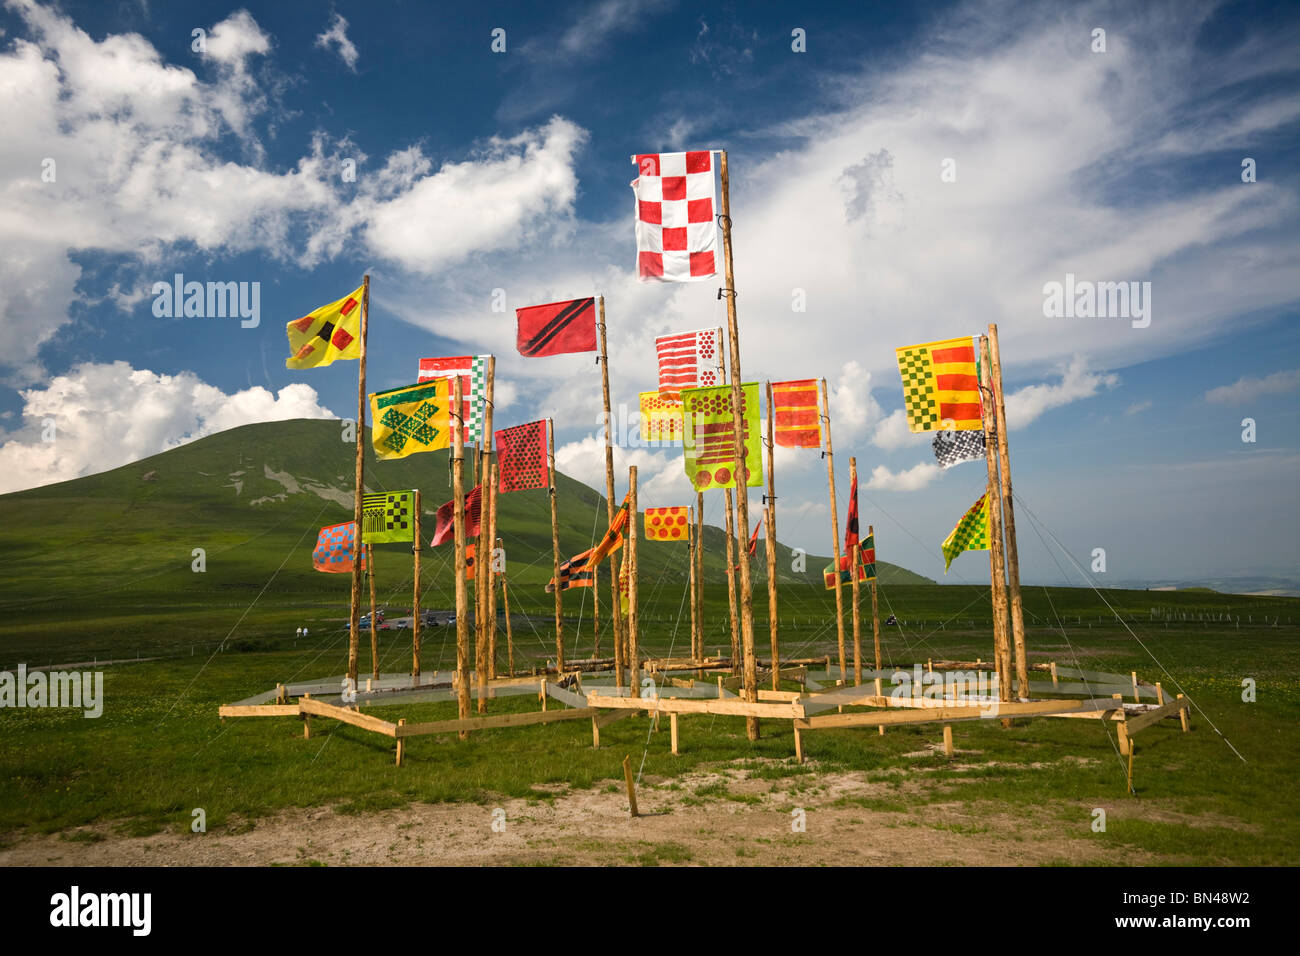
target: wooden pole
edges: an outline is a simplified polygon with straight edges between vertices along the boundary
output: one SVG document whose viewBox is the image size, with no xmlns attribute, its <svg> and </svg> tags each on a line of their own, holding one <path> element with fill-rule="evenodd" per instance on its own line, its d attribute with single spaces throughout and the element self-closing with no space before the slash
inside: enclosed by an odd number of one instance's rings
<svg viewBox="0 0 1300 956">
<path fill-rule="evenodd" d="M 696 563 L 696 578 L 697 596 L 696 600 L 700 611 L 696 641 L 695 658 L 699 660 L 705 658 L 704 641 L 704 606 L 703 602 L 704 592 L 703 567 L 703 519 L 704 501 L 702 492 L 697 492 L 696 508 L 694 517 L 695 523 L 696 551 L 695 555 Z M 704 672 L 700 672 L 701 678 Z"/>
<path fill-rule="evenodd" d="M 598 333 L 602 382 L 602 393 L 605 433 L 605 463 L 607 516 L 609 524 L 613 524 L 616 512 L 613 461 L 613 444 L 604 296 L 598 296 L 599 314 Z M 617 563 L 612 556 L 609 561 L 609 572 L 611 603 L 610 617 L 614 642 L 616 686 L 624 687 L 623 626 L 618 577 Z M 596 587 L 599 588 L 599 569 L 596 573 Z"/>
<path fill-rule="evenodd" d="M 366 349 L 368 329 L 368 313 L 370 278 L 367 274 L 363 280 L 361 309 L 358 378 L 358 412 L 356 426 L 356 444 L 354 510 L 355 533 L 350 602 L 350 628 L 347 676 L 355 688 L 358 675 L 359 634 L 361 590 L 362 519 L 364 484 L 364 456 L 366 408 Z"/>
<path fill-rule="evenodd" d="M 476 680 L 478 691 L 477 711 L 482 714 L 487 712 L 487 690 L 490 665 L 488 652 L 489 640 L 488 610 L 491 587 L 491 551 L 495 538 L 491 527 L 492 489 L 488 480 L 492 455 L 492 423 L 494 388 L 495 356 L 488 356 L 486 373 L 484 423 L 476 454 L 476 467 L 481 495 L 481 520 L 476 546 L 475 580 Z"/>
<path fill-rule="evenodd" d="M 828 472 L 829 498 L 832 528 L 837 637 L 840 674 L 841 679 L 846 678 L 846 653 L 843 614 L 843 599 L 839 567 L 841 556 L 833 457 L 833 449 L 827 383 L 824 378 L 819 381 L 822 393 L 824 440 Z"/>
<path fill-rule="evenodd" d="M 627 622 L 630 693 L 632 697 L 640 697 L 640 668 L 638 638 L 639 623 L 638 596 L 638 547 L 637 467 L 632 465 L 629 469 L 629 518 L 627 526 L 627 545 L 628 609 Z"/>
<path fill-rule="evenodd" d="M 413 545 L 413 620 L 412 624 L 413 644 L 413 663 L 412 674 L 417 683 L 421 672 L 420 600 L 421 578 L 421 551 L 420 528 L 421 494 L 420 489 L 414 489 Z"/>
<path fill-rule="evenodd" d="M 853 548 L 850 557 L 850 582 L 852 610 L 854 685 L 862 684 L 861 651 L 860 587 L 858 579 L 858 570 L 861 549 L 859 544 Z M 856 458 L 850 456 L 850 488 L 856 489 L 858 480 Z"/>
<path fill-rule="evenodd" d="M 497 616 L 495 574 L 494 568 L 497 550 L 501 550 L 504 556 L 501 540 L 496 537 L 497 523 L 496 518 L 497 493 L 496 484 L 499 473 L 498 463 L 493 461 L 490 468 L 490 481 L 492 485 L 490 520 L 491 532 L 490 539 L 494 544 L 491 554 L 487 556 L 489 560 L 488 647 L 488 663 L 489 677 L 493 679 L 497 678 Z"/>
<path fill-rule="evenodd" d="M 1003 515 L 1005 531 L 1006 553 L 1012 632 L 1014 643 L 1017 680 L 1017 696 L 1025 700 L 1030 697 L 1022 598 L 1021 593 L 1011 474 L 1010 472 L 1008 439 L 997 328 L 996 323 L 988 326 L 988 346 L 992 384 L 994 393 Z"/>
<path fill-rule="evenodd" d="M 724 495 L 726 514 L 725 518 L 727 575 L 732 667 L 733 674 L 740 674 L 742 666 L 740 658 L 740 640 L 738 624 L 738 613 L 735 582 L 736 567 L 735 550 L 735 534 L 733 516 L 733 498 L 731 488 L 725 488 Z"/>
<path fill-rule="evenodd" d="M 625 780 L 630 808 L 630 816 L 635 817 L 639 816 L 635 792 L 634 780 L 631 767 L 630 755 L 626 755 L 622 764 L 624 772 Z"/>
<path fill-rule="evenodd" d="M 698 659 L 697 643 L 698 633 L 698 618 L 699 614 L 696 569 L 696 552 L 698 545 L 695 532 L 693 508 L 689 508 L 690 518 L 688 525 L 688 549 L 690 605 L 691 655 L 693 660 Z"/>
<path fill-rule="evenodd" d="M 463 428 L 452 428 L 452 455 L 455 593 L 457 643 L 457 669 L 458 715 L 461 720 L 469 719 L 470 714 L 469 655 L 468 598 L 466 576 L 466 541 Z M 453 391 L 452 412 L 463 427 L 461 378 L 455 375 L 452 379 Z M 467 731 L 461 731 L 459 735 L 461 740 L 468 739 Z"/>
<path fill-rule="evenodd" d="M 990 565 L 995 647 L 995 664 L 999 681 L 999 700 L 1010 701 L 1010 659 L 1007 625 L 1005 562 L 1003 550 L 1000 483 L 998 478 L 996 440 L 990 433 L 995 417 L 990 379 L 990 365 L 987 336 L 980 336 L 980 381 L 982 397 L 986 452 L 987 484 L 990 542 Z"/>
<path fill-rule="evenodd" d="M 374 558 L 373 545 L 367 545 L 367 576 L 369 580 L 370 612 L 370 627 L 373 679 L 378 680 L 380 675 L 379 670 L 376 610 L 376 586 L 374 576 Z"/>
<path fill-rule="evenodd" d="M 774 467 L 774 408 L 772 384 L 770 380 L 766 384 L 767 410 L 767 501 L 765 511 L 765 535 L 768 601 L 768 615 L 772 672 L 772 690 L 779 690 L 780 680 L 778 625 L 777 566 Z"/>
<path fill-rule="evenodd" d="M 875 657 L 875 667 L 877 671 L 883 669 L 880 635 L 880 625 L 878 612 L 877 589 L 877 582 L 874 576 L 870 582 L 871 596 L 873 633 Z M 868 535 L 874 540 L 874 526 L 868 525 Z"/>
<path fill-rule="evenodd" d="M 506 627 L 508 658 L 508 676 L 514 677 L 514 652 L 512 636 L 512 626 L 510 614 L 508 595 L 507 578 L 503 572 L 501 580 L 502 596 Z"/>
<path fill-rule="evenodd" d="M 599 573 L 597 569 L 591 590 L 593 607 L 593 648 L 591 656 L 594 660 L 600 656 L 600 607 L 599 594 L 600 590 Z"/>
<path fill-rule="evenodd" d="M 553 553 L 554 597 L 557 671 L 561 674 L 564 670 L 564 652 L 562 610 L 562 591 L 560 579 L 560 556 L 558 530 L 557 487 L 555 465 L 554 432 L 553 421 L 548 419 L 548 465 L 550 488 L 550 510 Z"/>
<path fill-rule="evenodd" d="M 733 257 L 732 226 L 729 202 L 729 173 L 727 151 L 720 151 L 721 222 L 723 237 L 724 269 L 730 351 L 731 387 L 735 441 L 736 521 L 743 532 L 748 533 L 749 515 L 744 433 L 744 398 L 742 380 Z M 741 628 L 744 656 L 744 685 L 749 701 L 757 701 L 757 669 L 755 657 L 751 568 L 747 559 L 740 563 L 740 598 Z M 757 717 L 746 716 L 748 740 L 757 740 L 759 736 L 759 721 Z"/>
</svg>

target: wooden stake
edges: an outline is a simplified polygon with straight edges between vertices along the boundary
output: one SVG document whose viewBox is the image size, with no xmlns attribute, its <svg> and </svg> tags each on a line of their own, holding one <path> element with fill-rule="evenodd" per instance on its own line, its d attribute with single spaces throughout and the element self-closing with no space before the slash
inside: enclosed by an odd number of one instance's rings
<svg viewBox="0 0 1300 956">
<path fill-rule="evenodd" d="M 628 586 L 628 610 L 627 619 L 629 682 L 631 696 L 640 697 L 639 622 L 639 601 L 638 536 L 637 467 L 632 465 L 629 469 L 629 519 L 627 524 L 626 551 Z"/>
<path fill-rule="evenodd" d="M 303 721 L 303 733 L 304 739 L 310 739 L 311 735 L 311 715 L 305 712 L 301 714 Z M 309 694 L 303 694 L 301 699 L 310 699 L 311 695 Z"/>
<path fill-rule="evenodd" d="M 635 817 L 639 816 L 636 799 L 635 789 L 633 776 L 631 768 L 630 755 L 624 757 L 623 766 L 630 808 L 630 813 L 631 817 Z"/>
<path fill-rule="evenodd" d="M 678 736 L 678 714 L 675 712 L 670 714 L 670 733 L 671 753 L 674 755 L 679 755 Z"/>
<path fill-rule="evenodd" d="M 883 667 L 882 660 L 882 653 L 880 635 L 880 624 L 878 611 L 877 580 L 874 575 L 870 582 L 873 635 L 875 668 L 880 671 Z M 868 525 L 868 536 L 874 541 L 874 526 Z"/>
<path fill-rule="evenodd" d="M 765 523 L 769 628 L 772 669 L 772 690 L 778 690 L 780 682 L 778 627 L 777 567 L 774 468 L 774 408 L 772 384 L 770 380 L 766 383 L 767 403 L 767 504 L 765 510 Z"/>
<path fill-rule="evenodd" d="M 735 547 L 735 530 L 733 518 L 733 498 L 731 489 L 727 487 L 724 491 L 724 500 L 726 511 L 725 523 L 727 574 L 732 667 L 732 674 L 740 674 L 742 665 L 740 658 L 740 642 L 737 601 L 735 586 L 736 560 L 734 555 Z"/>
<path fill-rule="evenodd" d="M 736 520 L 743 533 L 748 533 L 749 510 L 745 458 L 744 425 L 744 398 L 742 380 L 733 257 L 732 226 L 729 201 L 729 173 L 727 151 L 719 151 L 721 200 L 725 287 L 727 305 L 733 416 L 736 443 L 733 473 L 736 477 Z M 757 670 L 754 640 L 752 580 L 750 564 L 747 559 L 740 562 L 740 590 L 741 634 L 744 656 L 744 686 L 751 700 L 757 700 Z M 751 741 L 759 738 L 759 718 L 747 717 L 747 736 Z"/>
<path fill-rule="evenodd" d="M 405 744 L 405 738 L 398 736 L 396 740 L 396 766 L 401 767 L 403 763 Z M 398 726 L 405 726 L 406 722 L 405 718 L 400 718 L 397 722 Z"/>
<path fill-rule="evenodd" d="M 945 755 L 950 758 L 954 755 L 953 738 L 952 729 L 951 725 L 943 725 L 943 739 Z"/>
<path fill-rule="evenodd" d="M 1180 708 L 1179 711 L 1181 727 L 1182 732 L 1186 733 L 1190 731 L 1189 720 L 1189 712 L 1187 708 Z M 1184 694 L 1179 693 L 1176 698 L 1180 700 L 1184 699 Z"/>
<path fill-rule="evenodd" d="M 507 583 L 506 577 L 503 572 L 501 580 L 502 597 L 506 626 L 508 657 L 508 676 L 514 677 L 514 652 L 512 636 L 512 626 L 510 614 Z"/>
<path fill-rule="evenodd" d="M 854 547 L 850 556 L 850 570 L 854 665 L 854 685 L 862 684 L 861 671 L 861 632 L 860 609 L 860 585 L 858 579 L 858 569 L 861 549 L 860 545 Z M 857 469 L 855 457 L 850 457 L 850 488 L 857 488 Z"/>
<path fill-rule="evenodd" d="M 356 685 L 358 675 L 359 627 L 361 591 L 362 516 L 363 507 L 364 477 L 365 414 L 367 401 L 366 388 L 366 354 L 370 278 L 367 274 L 363 280 L 361 309 L 358 378 L 358 413 L 356 425 L 356 445 L 354 511 L 355 533 L 350 602 L 350 629 L 347 677 Z"/>
<path fill-rule="evenodd" d="M 820 380 L 822 396 L 823 412 L 822 416 L 828 473 L 829 498 L 832 527 L 837 640 L 840 677 L 844 678 L 846 671 L 846 652 L 843 613 L 843 599 L 839 568 L 841 556 L 833 457 L 833 449 L 827 384 L 824 378 Z"/>
<path fill-rule="evenodd" d="M 612 416 L 611 411 L 604 296 L 598 296 L 599 315 L 598 329 L 599 339 L 599 361 L 602 377 L 602 395 L 605 430 L 605 463 L 607 516 L 609 524 L 613 524 L 616 513 L 613 459 Z M 614 644 L 616 686 L 624 687 L 623 626 L 621 613 L 617 563 L 611 556 L 609 563 L 609 572 L 611 603 L 610 615 Z M 599 570 L 595 575 L 599 587 Z"/>
<path fill-rule="evenodd" d="M 1000 467 L 1001 494 L 1005 534 L 1008 589 L 1010 602 L 1011 630 L 1014 642 L 1018 697 L 1025 699 L 1030 697 L 1026 645 L 1021 592 L 1012 485 L 1009 462 L 1009 449 L 997 329 L 996 323 L 988 325 L 988 351 L 995 404 L 998 452 Z"/>
<path fill-rule="evenodd" d="M 453 520 L 454 527 L 455 603 L 456 611 L 458 715 L 461 720 L 469 719 L 471 706 L 469 663 L 470 654 L 468 614 L 468 597 L 466 577 L 466 525 L 464 480 L 463 403 L 461 376 L 453 376 L 452 380 L 453 394 L 452 412 L 461 426 L 452 430 Z M 462 740 L 467 739 L 468 733 L 462 730 L 459 735 Z"/>
<path fill-rule="evenodd" d="M 1011 701 L 1010 675 L 1010 655 L 1006 590 L 1005 561 L 1003 549 L 1001 497 L 995 437 L 990 434 L 995 418 L 993 396 L 990 383 L 991 365 L 988 355 L 988 341 L 986 336 L 980 336 L 981 360 L 979 364 L 986 452 L 987 483 L 986 488 L 989 518 L 991 586 L 994 626 L 995 663 L 999 684 L 999 700 Z"/>
<path fill-rule="evenodd" d="M 370 627 L 373 679 L 379 679 L 379 668 L 376 611 L 376 586 L 374 576 L 375 571 L 373 545 L 366 545 L 367 557 L 367 576 L 369 580 L 370 612 Z"/>
<path fill-rule="evenodd" d="M 421 574 L 421 544 L 420 535 L 421 493 L 419 489 L 414 489 L 413 542 L 413 620 L 412 624 L 413 644 L 413 663 L 412 676 L 418 680 L 421 671 L 420 606 Z"/>
<path fill-rule="evenodd" d="M 796 760 L 798 764 L 804 764 L 804 756 L 802 744 L 802 738 L 801 731 L 796 727 L 793 732 L 794 736 L 794 740 Z"/>
<path fill-rule="evenodd" d="M 553 420 L 548 420 L 548 468 L 550 487 L 550 510 L 553 552 L 554 606 L 556 642 L 556 660 L 558 672 L 564 673 L 564 646 L 562 612 L 562 590 L 560 584 L 560 556 L 558 530 L 557 491 L 557 483 L 555 465 L 554 432 Z"/>
</svg>

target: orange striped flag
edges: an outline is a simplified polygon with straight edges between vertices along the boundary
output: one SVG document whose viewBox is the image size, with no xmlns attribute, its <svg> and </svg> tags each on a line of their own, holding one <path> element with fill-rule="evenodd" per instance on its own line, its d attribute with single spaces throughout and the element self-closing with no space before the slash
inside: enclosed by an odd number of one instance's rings
<svg viewBox="0 0 1300 956">
<path fill-rule="evenodd" d="M 774 411 L 775 443 L 781 447 L 804 448 L 820 448 L 820 425 L 818 411 L 818 385 L 815 379 L 800 380 L 772 383 L 772 392 Z"/>
<path fill-rule="evenodd" d="M 900 348 L 896 352 L 904 390 L 905 411 L 909 428 L 913 433 L 943 429 L 950 420 L 956 430 L 982 430 L 981 399 L 973 339 L 968 336 Z"/>
</svg>

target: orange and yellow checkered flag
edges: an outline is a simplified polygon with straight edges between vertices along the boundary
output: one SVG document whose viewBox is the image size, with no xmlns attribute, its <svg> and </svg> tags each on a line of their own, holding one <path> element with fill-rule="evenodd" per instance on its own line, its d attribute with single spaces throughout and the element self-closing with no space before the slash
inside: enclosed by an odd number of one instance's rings
<svg viewBox="0 0 1300 956">
<path fill-rule="evenodd" d="M 896 353 L 904 390 L 905 412 L 909 429 L 913 433 L 944 429 L 948 421 L 953 422 L 955 430 L 982 430 L 981 409 L 982 405 L 973 339 L 968 336 L 953 339 L 899 348 Z"/>
</svg>

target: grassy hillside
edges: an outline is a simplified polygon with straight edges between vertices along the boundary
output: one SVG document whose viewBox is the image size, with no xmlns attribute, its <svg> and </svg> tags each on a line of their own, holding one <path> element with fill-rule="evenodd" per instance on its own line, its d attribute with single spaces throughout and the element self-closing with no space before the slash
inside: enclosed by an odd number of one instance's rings
<svg viewBox="0 0 1300 956">
<path fill-rule="evenodd" d="M 198 642 L 290 637 L 300 624 L 320 624 L 346 616 L 348 576 L 316 573 L 309 562 L 318 527 L 350 519 L 355 447 L 343 441 L 340 422 L 299 420 L 239 427 L 101 474 L 0 497 L 0 663 L 30 658 L 70 659 L 66 654 L 123 655 Z M 512 588 L 512 610 L 551 614 L 551 598 L 541 589 L 552 573 L 549 507 L 545 490 L 502 495 L 498 514 Z M 450 497 L 449 454 L 441 452 L 376 464 L 367 441 L 366 489 L 421 488 L 426 543 L 432 534 L 436 508 Z M 642 544 L 642 607 L 648 619 L 675 617 L 683 606 L 687 571 L 683 544 Z M 583 550 L 605 530 L 605 499 L 587 486 L 562 475 L 558 477 L 561 550 L 566 556 Z M 792 552 L 781 545 L 778 565 L 789 612 L 821 617 L 830 605 L 818 577 L 830 558 L 808 556 L 805 573 L 791 573 Z M 376 563 L 379 600 L 395 607 L 409 607 L 412 581 L 409 546 L 379 545 Z M 725 638 L 724 535 L 718 528 L 705 527 L 706 608 L 715 632 Z M 449 546 L 424 551 L 424 607 L 448 608 L 455 606 Z M 881 562 L 881 586 L 933 583 L 916 574 Z M 581 591 L 566 603 L 566 614 L 590 613 Z M 762 549 L 753 567 L 758 595 L 766 585 Z M 194 548 L 205 550 L 206 572 L 196 574 L 191 568 Z"/>
</svg>

